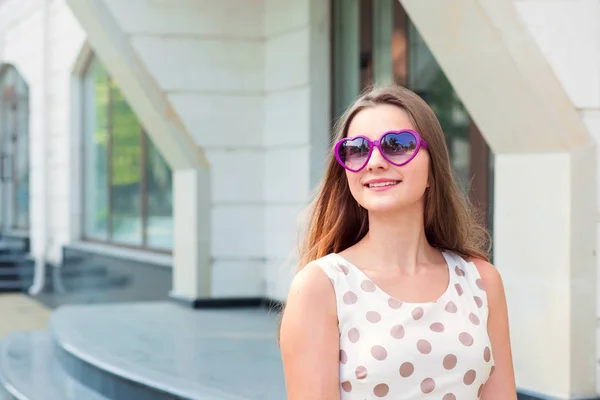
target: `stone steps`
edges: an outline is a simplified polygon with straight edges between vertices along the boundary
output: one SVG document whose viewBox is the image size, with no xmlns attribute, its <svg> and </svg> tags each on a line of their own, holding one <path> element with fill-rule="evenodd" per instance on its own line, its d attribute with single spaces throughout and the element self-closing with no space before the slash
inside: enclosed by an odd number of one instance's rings
<svg viewBox="0 0 600 400">
<path fill-rule="evenodd" d="M 263 309 L 223 310 L 192 310 L 171 302 L 151 302 L 145 303 L 62 306 L 52 314 L 49 331 L 14 333 L 0 342 L 0 387 L 10 394 L 8 399 L 31 400 L 138 400 L 278 400 L 286 398 L 280 358 L 275 338 L 276 318 Z"/>
<path fill-rule="evenodd" d="M 94 392 L 67 374 L 54 356 L 54 344 L 49 331 L 31 331 L 29 332 L 13 333 L 4 338 L 0 344 L 0 381 L 2 385 L 3 393 L 0 399 L 34 400 L 109 400 Z"/>
</svg>

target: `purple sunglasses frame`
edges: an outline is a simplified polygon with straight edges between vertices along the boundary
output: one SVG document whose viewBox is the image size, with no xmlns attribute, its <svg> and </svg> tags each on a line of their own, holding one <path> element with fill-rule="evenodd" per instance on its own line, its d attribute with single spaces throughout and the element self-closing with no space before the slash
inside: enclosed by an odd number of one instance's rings
<svg viewBox="0 0 600 400">
<path fill-rule="evenodd" d="M 377 147 L 380 153 L 385 160 L 391 164 L 397 166 L 401 166 L 405 165 L 413 159 L 418 153 L 421 148 L 422 147 L 428 150 L 428 145 L 426 141 L 422 139 L 418 132 L 410 129 L 406 129 L 402 130 L 385 131 L 378 140 L 371 141 L 370 139 L 363 135 L 359 135 L 354 137 L 347 137 L 342 139 L 337 142 L 334 148 L 334 154 L 339 164 L 344 168 L 352 172 L 358 172 L 365 168 L 371 157 L 374 148 Z M 393 162 L 385 155 L 380 146 L 381 141 L 387 134 L 400 134 L 402 133 L 408 133 L 414 136 L 417 141 L 417 148 L 411 157 L 407 160 L 399 164 Z M 366 160 L 364 164 L 361 168 L 355 170 L 346 166 L 339 155 L 339 149 L 344 142 L 354 140 L 359 138 L 362 138 L 366 140 L 369 145 L 369 152 Z"/>
</svg>

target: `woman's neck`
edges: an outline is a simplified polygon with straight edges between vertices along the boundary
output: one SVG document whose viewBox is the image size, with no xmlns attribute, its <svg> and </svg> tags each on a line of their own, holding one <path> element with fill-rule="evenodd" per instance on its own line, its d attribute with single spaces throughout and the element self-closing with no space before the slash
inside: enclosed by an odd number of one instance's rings
<svg viewBox="0 0 600 400">
<path fill-rule="evenodd" d="M 411 275 L 415 273 L 419 264 L 434 262 L 440 256 L 428 242 L 425 234 L 423 205 L 420 204 L 412 209 L 392 214 L 369 213 L 369 231 L 359 245 L 364 253 L 369 254 L 370 259 L 376 261 L 374 265 L 386 266 L 386 268 L 397 268 Z"/>
</svg>

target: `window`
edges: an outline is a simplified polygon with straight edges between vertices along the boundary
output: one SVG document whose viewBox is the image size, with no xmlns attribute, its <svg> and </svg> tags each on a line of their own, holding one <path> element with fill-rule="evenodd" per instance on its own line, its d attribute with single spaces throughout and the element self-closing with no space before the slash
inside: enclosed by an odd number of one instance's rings
<svg viewBox="0 0 600 400">
<path fill-rule="evenodd" d="M 0 211 L 0 221 L 2 229 L 14 231 L 27 231 L 29 227 L 29 108 L 29 97 L 27 85 L 16 69 L 9 65 L 3 70 L 0 80 L 2 95 L 0 99 Z"/>
<path fill-rule="evenodd" d="M 84 218 L 83 231 L 85 239 L 159 250 L 172 250 L 172 173 L 146 133 L 118 87 L 97 59 L 93 58 L 86 71 L 83 82 L 84 144 L 84 186 L 83 201 Z"/>
<path fill-rule="evenodd" d="M 372 85 L 394 83 L 407 87 L 421 96 L 430 106 L 437 116 L 444 131 L 451 157 L 452 166 L 458 182 L 471 199 L 484 210 L 490 210 L 491 196 L 491 187 L 488 170 L 491 159 L 489 149 L 452 86 L 418 31 L 407 15 L 399 1 L 395 0 L 332 0 L 333 68 L 333 117 L 337 118 L 348 107 L 361 91 Z M 490 212 L 487 223 L 492 224 Z"/>
</svg>

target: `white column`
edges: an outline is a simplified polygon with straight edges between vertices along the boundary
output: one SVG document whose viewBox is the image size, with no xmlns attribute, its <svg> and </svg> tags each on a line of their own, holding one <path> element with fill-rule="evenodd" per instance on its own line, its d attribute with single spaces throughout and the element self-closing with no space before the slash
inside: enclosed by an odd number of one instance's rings
<svg viewBox="0 0 600 400">
<path fill-rule="evenodd" d="M 595 195 L 590 187 L 583 187 L 594 170 L 581 171 L 581 165 L 593 165 L 595 156 L 593 147 L 575 153 L 535 154 L 502 154 L 496 156 L 494 228 L 495 249 L 494 261 L 504 281 L 508 305 L 514 363 L 518 388 L 561 398 L 570 398 L 575 395 L 590 396 L 595 392 L 594 380 L 595 346 L 595 307 L 596 273 L 594 260 L 595 238 L 595 226 L 581 220 L 595 214 Z"/>
<path fill-rule="evenodd" d="M 206 210 L 210 207 L 210 194 L 206 189 L 209 185 L 209 170 L 189 170 L 174 170 L 174 177 L 174 250 L 173 254 L 174 260 L 172 297 L 187 300 L 210 297 L 211 270 L 210 265 L 210 222 L 208 218 L 209 214 Z"/>
</svg>

